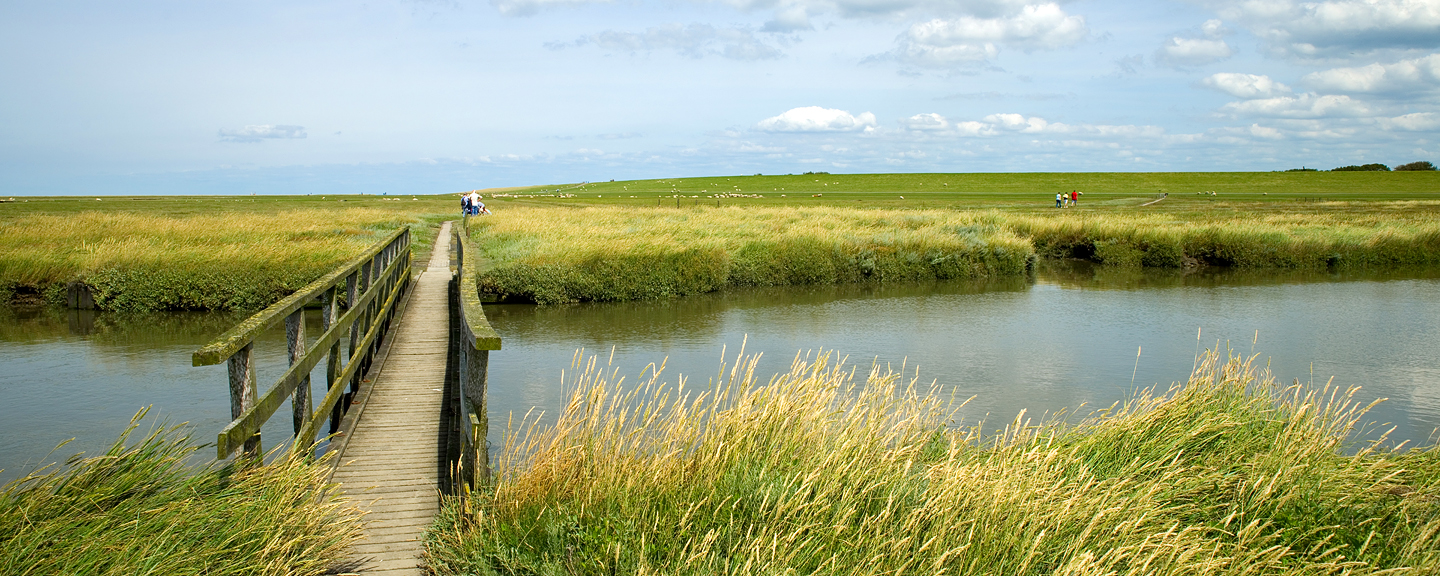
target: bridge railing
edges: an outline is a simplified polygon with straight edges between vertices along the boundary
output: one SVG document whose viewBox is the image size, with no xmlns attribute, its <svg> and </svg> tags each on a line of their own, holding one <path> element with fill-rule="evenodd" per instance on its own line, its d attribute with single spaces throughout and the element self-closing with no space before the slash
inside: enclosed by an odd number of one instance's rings
<svg viewBox="0 0 1440 576">
<path fill-rule="evenodd" d="M 488 433 L 487 398 L 486 394 L 489 351 L 501 349 L 501 339 L 485 318 L 477 290 L 477 275 L 480 269 L 480 258 L 469 237 L 468 216 L 453 231 L 457 262 L 458 303 L 460 319 L 459 374 L 461 446 L 459 467 L 462 481 L 470 486 L 489 484 L 490 472 L 486 438 Z"/>
<path fill-rule="evenodd" d="M 241 447 L 248 457 L 260 455 L 260 427 L 281 407 L 288 396 L 292 400 L 295 437 L 291 454 L 311 454 L 318 424 L 329 413 L 331 434 L 336 431 L 350 398 L 359 388 L 360 380 L 388 329 L 400 297 L 411 281 L 411 230 L 403 227 L 374 244 L 350 262 L 256 314 L 192 354 L 193 366 L 228 363 L 232 420 L 217 436 L 217 458 L 224 459 Z M 257 396 L 253 343 L 257 336 L 283 319 L 286 325 L 289 368 L 262 396 Z M 322 333 L 308 352 L 304 328 L 304 307 L 319 298 L 322 308 Z M 312 412 L 310 373 L 322 360 L 326 361 L 326 394 Z M 341 339 L 348 335 L 348 351 L 341 355 Z"/>
</svg>

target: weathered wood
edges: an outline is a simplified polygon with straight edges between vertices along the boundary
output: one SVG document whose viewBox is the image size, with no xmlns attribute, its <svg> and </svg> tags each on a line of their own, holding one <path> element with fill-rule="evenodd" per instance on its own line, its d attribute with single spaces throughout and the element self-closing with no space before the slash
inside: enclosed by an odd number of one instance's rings
<svg viewBox="0 0 1440 576">
<path fill-rule="evenodd" d="M 363 265 L 368 265 L 374 257 L 392 243 L 400 242 L 408 246 L 409 228 L 402 228 L 368 248 L 352 261 L 250 317 L 210 343 L 192 353 L 192 364 L 196 366 L 213 365 L 224 361 L 241 348 L 254 340 L 260 333 L 319 296 L 344 277 Z"/>
<path fill-rule="evenodd" d="M 501 350 L 501 339 L 489 324 L 478 296 L 476 275 L 479 268 L 479 256 L 469 243 L 468 230 L 463 230 L 456 234 L 457 252 L 460 260 L 459 273 L 461 308 L 462 319 L 466 329 L 464 333 L 466 344 L 477 350 Z"/>
<path fill-rule="evenodd" d="M 219 433 L 217 440 L 217 453 L 221 459 L 227 457 L 241 439 L 259 431 L 261 426 L 282 404 L 323 357 L 323 351 L 339 339 L 340 333 L 336 328 L 353 324 L 364 309 L 355 307 L 341 317 L 336 326 L 321 336 L 314 347 L 287 370 L 265 395 L 249 406 Z M 354 375 L 361 365 L 352 358 L 338 376 L 342 382 Z M 405 284 L 398 284 L 387 297 L 384 306 L 391 307 L 398 293 Z M 313 417 L 296 437 L 305 437 L 306 429 L 312 442 L 314 433 Z M 333 390 L 326 394 L 327 401 L 321 404 L 320 410 L 330 410 L 336 403 L 330 398 L 335 394 Z M 367 303 L 377 299 L 379 291 L 370 291 L 359 297 L 361 301 Z M 408 277 L 408 269 L 392 271 Z M 367 343 L 375 336 L 372 330 L 363 342 Z"/>
<path fill-rule="evenodd" d="M 343 395 L 344 386 L 335 386 L 329 390 L 316 408 L 319 413 L 323 413 L 332 409 Z M 362 366 L 357 357 L 352 357 L 346 364 L 338 378 L 341 383 L 352 378 L 358 379 L 360 375 L 358 371 Z M 359 343 L 359 350 L 363 351 L 377 338 L 380 327 L 378 324 L 371 327 Z M 395 304 L 406 284 L 397 282 L 384 303 L 383 308 L 387 310 Z M 315 424 L 320 419 L 311 419 L 296 438 L 303 438 L 308 440 L 307 444 L 313 442 L 315 430 Z M 401 272 L 407 279 L 410 273 L 407 265 Z M 361 312 L 361 308 L 356 308 L 346 314 Z"/>
<path fill-rule="evenodd" d="M 322 315 L 322 332 L 328 333 L 335 324 L 335 318 L 339 310 L 338 304 L 339 296 L 338 289 L 333 286 L 325 294 L 323 302 Z M 326 393 L 336 385 L 340 363 L 340 344 L 338 338 L 329 347 L 326 368 Z M 332 409 L 331 420 L 331 434 L 339 423 L 341 412 L 338 406 Z M 305 439 L 313 442 L 313 437 Z"/>
<path fill-rule="evenodd" d="M 421 574 L 422 535 L 439 508 L 439 428 L 448 349 L 448 269 L 443 262 L 446 236 L 442 235 L 427 269 L 414 284 L 403 320 L 397 322 L 381 357 L 377 357 L 378 375 L 363 386 L 355 418 L 346 416 L 344 443 L 339 443 L 338 466 L 331 479 L 366 515 L 365 539 L 352 548 L 352 559 L 363 564 L 356 571 L 362 574 Z M 374 323 L 377 329 L 389 321 L 391 311 L 379 310 Z M 401 252 L 394 260 L 396 267 L 409 267 L 408 257 Z M 372 344 L 361 341 L 359 350 Z"/>
<path fill-rule="evenodd" d="M 286 318 L 286 327 L 288 362 L 290 366 L 294 366 L 305 355 L 306 345 L 304 317 L 304 309 L 299 309 Z M 293 427 L 294 433 L 299 434 L 310 416 L 310 394 L 311 382 L 308 370 L 296 387 L 292 397 Z"/>
<path fill-rule="evenodd" d="M 227 366 L 228 370 L 232 418 L 238 418 L 246 412 L 252 410 L 256 403 L 256 378 L 252 358 L 253 345 L 248 343 L 228 358 Z M 258 456 L 260 449 L 260 436 L 257 429 L 237 438 L 243 441 L 244 452 L 250 456 Z"/>
</svg>

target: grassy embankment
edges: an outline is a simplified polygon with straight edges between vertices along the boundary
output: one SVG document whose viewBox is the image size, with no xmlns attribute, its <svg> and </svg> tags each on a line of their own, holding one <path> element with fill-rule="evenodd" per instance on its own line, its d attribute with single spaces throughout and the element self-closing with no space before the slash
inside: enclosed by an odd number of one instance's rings
<svg viewBox="0 0 1440 576">
<path fill-rule="evenodd" d="M 395 201 L 366 196 L 340 202 L 306 197 L 101 199 L 29 199 L 0 206 L 0 301 L 27 298 L 57 304 L 64 301 L 66 284 L 79 281 L 89 286 L 98 308 L 129 311 L 174 309 L 245 310 L 260 308 L 301 287 L 345 261 L 389 231 L 404 225 L 416 226 L 416 250 L 425 251 L 435 234 L 427 225 L 450 215 L 442 199 Z"/>
<path fill-rule="evenodd" d="M 662 385 L 655 376 L 632 388 L 592 359 L 573 382 L 573 398 L 554 426 L 515 429 L 497 461 L 497 486 L 464 502 L 450 502 L 428 542 L 429 564 L 442 574 L 1094 574 L 1431 574 L 1440 569 L 1440 453 L 1433 447 L 1396 453 L 1353 441 L 1365 412 L 1346 390 L 1277 385 L 1249 360 L 1206 354 L 1186 384 L 1157 395 L 1147 392 L 1076 424 L 1016 420 L 996 433 L 946 427 L 953 403 L 875 369 L 859 382 L 850 368 L 798 359 L 789 372 L 757 386 L 752 361 L 741 361 L 706 390 Z"/>
<path fill-rule="evenodd" d="M 0 572 L 9 575 L 265 574 L 269 575 L 318 574 L 343 562 L 346 548 L 359 538 L 360 514 L 324 484 L 328 467 L 294 461 L 237 470 L 232 465 L 195 468 L 186 464 L 187 456 L 197 448 L 179 428 L 161 428 L 128 445 L 134 423 L 104 455 L 72 458 L 63 468 L 39 471 L 0 487 Z"/>
<path fill-rule="evenodd" d="M 728 284 L 777 284 L 939 278 L 1015 273 L 1018 240 L 1040 256 L 1076 256 L 1110 264 L 1168 266 L 1205 263 L 1245 267 L 1334 268 L 1436 263 L 1436 229 L 1440 216 L 1440 174 L 1427 172 L 1311 172 L 1299 173 L 921 174 L 737 176 L 610 182 L 487 191 L 486 201 L 497 213 L 489 221 L 522 221 L 550 236 L 511 231 L 494 255 L 497 291 L 542 301 L 642 298 L 710 290 Z M 416 250 L 427 251 L 436 222 L 457 215 L 455 195 L 424 196 L 329 196 L 26 198 L 0 203 L 0 299 L 62 300 L 66 283 L 80 280 L 94 287 L 102 309 L 254 309 L 309 281 L 385 231 L 404 224 L 420 224 Z M 623 228 L 606 230 L 574 219 L 577 206 L 638 216 Z M 822 230 L 768 209 L 825 208 L 833 227 Z M 1086 193 L 1077 209 L 1052 209 L 1054 193 L 1076 189 Z M 670 221 L 675 214 L 708 231 L 678 231 Z M 615 255 L 634 266 L 624 269 L 600 261 Z M 763 216 L 774 228 L 761 230 L 745 223 Z M 561 220 L 579 229 L 562 232 L 550 223 Z M 695 246 L 661 245 L 666 236 Z M 894 210 L 892 215 L 854 208 Z M 516 286 L 533 280 L 538 290 Z M 1143 207 L 1164 192 L 1170 196 Z"/>
<path fill-rule="evenodd" d="M 1389 203 L 1372 203 L 1343 212 L 1281 211 L 1259 207 L 1198 213 L 1152 212 L 1132 207 L 1054 210 L 1037 213 L 995 210 L 971 211 L 830 207 L 587 207 L 576 209 L 516 206 L 499 216 L 472 219 L 472 233 L 480 242 L 489 267 L 479 278 L 480 291 L 500 297 L 548 303 L 587 300 L 633 300 L 709 292 L 726 286 L 811 284 L 868 281 L 906 281 L 1020 275 L 1040 256 L 1085 258 L 1108 265 L 1182 268 L 1208 265 L 1237 267 L 1315 270 L 1440 265 L 1440 204 L 1409 213 L 1394 213 Z"/>
</svg>

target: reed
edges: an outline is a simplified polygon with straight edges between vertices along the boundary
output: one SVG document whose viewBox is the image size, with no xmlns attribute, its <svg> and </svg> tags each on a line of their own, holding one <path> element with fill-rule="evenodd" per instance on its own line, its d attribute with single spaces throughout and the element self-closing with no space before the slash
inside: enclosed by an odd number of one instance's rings
<svg viewBox="0 0 1440 576">
<path fill-rule="evenodd" d="M 1030 268 L 1035 257 L 1027 242 L 1003 228 L 993 213 L 863 211 L 841 208 L 705 208 L 682 211 L 660 208 L 625 209 L 593 207 L 580 209 L 514 208 L 501 217 L 472 219 L 472 232 L 488 265 L 478 278 L 481 293 L 548 303 L 588 300 L 626 300 L 659 298 L 707 292 L 731 285 L 783 285 L 870 281 L 904 281 L 1020 275 Z"/>
<path fill-rule="evenodd" d="M 1178 268 L 1202 264 L 1243 268 L 1328 269 L 1440 265 L 1440 218 L 1427 214 L 1405 216 L 1378 212 L 1286 213 L 1242 212 L 1219 216 L 1190 217 L 1176 214 L 1066 214 L 1055 216 L 1008 215 L 1007 222 L 1015 233 L 1032 240 L 1038 253 L 1052 257 L 1078 257 L 1112 265 Z"/>
<path fill-rule="evenodd" d="M 1111 266 L 1181 268 L 1202 266 L 1318 270 L 1440 265 L 1440 218 L 1430 213 L 1396 214 L 1372 206 L 1368 212 L 1187 214 L 1183 213 L 1115 214 L 1073 211 L 1044 214 L 986 211 L 866 209 L 831 207 L 751 208 L 513 208 L 500 217 L 473 219 L 472 232 L 489 264 L 479 278 L 479 291 L 501 298 L 550 303 L 592 300 L 641 300 L 707 292 L 727 286 L 817 284 L 880 281 L 906 281 L 1022 275 L 1031 268 L 1036 257 L 1088 259 Z"/>
<path fill-rule="evenodd" d="M 143 409 L 109 450 L 98 456 L 77 455 L 60 468 L 37 471 L 0 488 L 0 573 L 15 575 L 258 574 L 319 574 L 342 562 L 345 548 L 359 538 L 360 515 L 325 484 L 326 470 L 319 465 L 287 460 L 273 465 L 238 469 L 232 465 L 191 466 L 186 460 L 197 448 L 179 427 L 159 427 L 132 444 L 129 440 L 144 414 Z"/>
<path fill-rule="evenodd" d="M 797 357 L 790 370 L 763 383 L 754 375 L 755 358 L 740 357 L 705 388 L 662 385 L 660 368 L 633 388 L 593 358 L 572 373 L 570 402 L 553 426 L 514 425 L 496 462 L 497 483 L 491 491 L 448 502 L 426 545 L 430 566 L 441 574 L 1327 574 L 1431 574 L 1440 568 L 1440 455 L 1434 447 L 1398 452 L 1358 440 L 1367 406 L 1356 405 L 1352 389 L 1278 385 L 1251 359 L 1206 352 L 1188 381 L 1163 393 L 1148 391 L 1080 421 L 1016 419 L 997 431 L 957 427 L 949 421 L 956 403 L 876 367 L 861 375 L 826 356 Z"/>
<path fill-rule="evenodd" d="M 270 213 L 231 212 L 178 216 L 132 212 L 81 212 L 67 215 L 35 214 L 9 220 L 0 229 L 0 291 L 11 297 L 17 292 L 35 293 L 51 303 L 63 302 L 65 285 L 79 281 L 89 286 L 98 308 L 127 311 L 180 309 L 247 310 L 263 307 L 303 286 L 352 257 L 386 231 L 420 221 L 417 217 L 374 208 L 339 210 L 309 209 Z"/>
</svg>

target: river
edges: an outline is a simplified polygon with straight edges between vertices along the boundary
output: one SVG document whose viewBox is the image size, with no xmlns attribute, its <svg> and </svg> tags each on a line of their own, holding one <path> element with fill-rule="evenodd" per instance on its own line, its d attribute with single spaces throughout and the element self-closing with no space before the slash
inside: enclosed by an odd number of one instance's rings
<svg viewBox="0 0 1440 576">
<path fill-rule="evenodd" d="M 723 358 L 732 362 L 741 348 L 762 355 L 759 373 L 766 376 L 786 369 L 795 355 L 825 351 L 863 369 L 878 361 L 963 399 L 973 397 L 959 417 L 1000 427 L 1023 408 L 1029 414 L 1106 407 L 1140 388 L 1185 380 L 1199 351 L 1217 346 L 1261 358 L 1280 381 L 1361 386 L 1360 400 L 1387 399 L 1370 413 L 1371 420 L 1395 426 L 1391 440 L 1431 444 L 1440 418 L 1440 271 L 1335 274 L 1213 271 L 1194 273 L 1106 269 L 1082 263 L 1047 263 L 1034 278 L 979 282 L 740 289 L 669 301 L 558 306 L 487 305 L 490 321 L 504 340 L 504 349 L 490 354 L 491 441 L 498 442 L 510 413 L 518 418 L 535 409 L 553 414 L 564 402 L 563 374 L 581 347 L 634 382 L 648 364 L 666 362 L 666 382 L 684 377 L 697 386 L 713 378 Z M 8 310 L 0 318 L 0 482 L 80 450 L 102 452 L 140 407 L 153 406 L 152 417 L 192 423 L 198 440 L 210 442 L 230 416 L 224 366 L 190 367 L 190 352 L 240 319 L 234 314 L 177 313 L 130 316 L 74 311 Z M 282 326 L 257 344 L 262 387 L 277 378 L 285 363 Z M 288 407 L 282 409 L 262 433 L 269 447 L 288 436 Z M 306 329 L 312 338 L 320 333 L 316 316 Z M 56 444 L 73 436 L 77 440 L 50 455 Z"/>
</svg>

